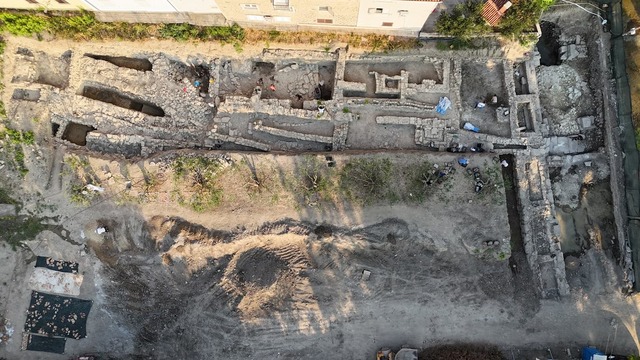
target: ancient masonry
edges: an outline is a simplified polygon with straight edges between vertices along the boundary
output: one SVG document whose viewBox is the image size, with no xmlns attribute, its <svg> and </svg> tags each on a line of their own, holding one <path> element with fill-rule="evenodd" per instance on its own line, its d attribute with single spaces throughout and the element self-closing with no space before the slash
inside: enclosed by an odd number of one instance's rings
<svg viewBox="0 0 640 360">
<path fill-rule="evenodd" d="M 53 140 L 72 150 L 86 149 L 102 156 L 147 157 L 159 152 L 183 148 L 234 151 L 334 151 L 384 148 L 375 139 L 365 144 L 351 141 L 354 131 L 384 132 L 387 127 L 397 128 L 414 127 L 413 149 L 445 150 L 454 144 L 472 146 L 481 142 L 486 149 L 514 155 L 526 252 L 540 291 L 546 298 L 564 296 L 569 293 L 559 241 L 547 160 L 548 154 L 562 156 L 580 151 L 580 139 L 565 137 L 549 137 L 548 125 L 541 115 L 534 61 L 515 64 L 506 60 L 499 60 L 507 95 L 500 106 L 488 107 L 484 114 L 492 119 L 487 128 L 501 131 L 466 131 L 462 113 L 463 63 L 470 60 L 433 58 L 422 56 L 353 56 L 345 49 L 328 52 L 319 51 L 265 50 L 260 57 L 242 60 L 196 56 L 183 61 L 162 53 L 92 55 L 71 53 L 53 54 L 20 49 L 15 54 L 13 77 L 6 91 L 12 104 L 22 105 L 41 102 L 48 104 Z M 563 44 L 563 57 L 581 56 L 582 40 L 574 39 Z M 44 59 L 56 65 L 57 72 L 42 74 L 37 64 Z M 436 112 L 436 104 L 446 97 L 452 106 L 444 112 Z M 590 126 L 594 119 L 581 119 L 582 126 Z M 419 64 L 412 71 L 403 66 L 409 63 Z M 398 65 L 389 71 L 389 63 Z M 419 69 L 433 69 L 421 74 Z"/>
</svg>

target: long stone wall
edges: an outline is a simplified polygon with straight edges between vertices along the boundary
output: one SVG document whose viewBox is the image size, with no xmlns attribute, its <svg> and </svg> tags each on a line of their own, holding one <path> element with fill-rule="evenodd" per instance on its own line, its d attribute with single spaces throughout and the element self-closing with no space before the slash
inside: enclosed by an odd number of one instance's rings
<svg viewBox="0 0 640 360">
<path fill-rule="evenodd" d="M 333 143 L 333 137 L 322 136 L 318 135 L 311 134 L 307 134 L 286 130 L 272 127 L 264 126 L 260 120 L 254 123 L 253 129 L 255 130 L 264 132 L 272 135 L 295 139 L 303 141 L 307 141 L 331 144 Z"/>
</svg>

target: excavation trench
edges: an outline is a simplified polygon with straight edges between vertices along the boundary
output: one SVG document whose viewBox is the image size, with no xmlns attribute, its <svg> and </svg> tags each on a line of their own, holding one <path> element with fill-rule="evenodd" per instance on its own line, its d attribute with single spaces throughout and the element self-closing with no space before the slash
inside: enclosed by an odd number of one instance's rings
<svg viewBox="0 0 640 360">
<path fill-rule="evenodd" d="M 105 61 L 117 66 L 131 69 L 139 71 L 152 71 L 152 64 L 149 60 L 145 59 L 128 57 L 118 56 L 97 55 L 96 54 L 84 54 L 84 56 L 97 60 Z"/>
<path fill-rule="evenodd" d="M 537 291 L 531 285 L 533 282 L 533 274 L 528 262 L 525 250 L 522 230 L 520 209 L 517 194 L 516 178 L 514 173 L 515 167 L 515 157 L 509 154 L 500 156 L 500 161 L 507 161 L 508 167 L 502 167 L 502 172 L 510 232 L 511 257 L 509 259 L 509 265 L 514 280 L 515 288 L 514 296 L 515 300 L 523 305 L 526 312 L 533 312 L 537 311 L 536 306 L 529 300 L 538 296 Z"/>
<path fill-rule="evenodd" d="M 114 90 L 89 85 L 85 85 L 81 92 L 82 96 L 95 100 L 107 103 L 123 108 L 140 112 L 150 116 L 164 117 L 165 113 L 163 109 L 151 103 L 140 100 L 133 99 Z"/>
</svg>

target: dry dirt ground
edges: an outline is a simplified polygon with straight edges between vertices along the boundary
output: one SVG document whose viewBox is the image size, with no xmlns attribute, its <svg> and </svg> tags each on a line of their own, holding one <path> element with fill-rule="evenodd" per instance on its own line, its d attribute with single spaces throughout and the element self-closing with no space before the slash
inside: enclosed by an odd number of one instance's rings
<svg viewBox="0 0 640 360">
<path fill-rule="evenodd" d="M 50 129 L 44 118 L 47 109 L 11 109 L 23 116 L 11 125 L 37 132 L 37 146 L 24 145 L 27 174 L 23 179 L 8 166 L 0 170 L 3 187 L 23 203 L 22 213 L 36 215 L 51 226 L 16 251 L 0 245 L 0 312 L 16 328 L 16 334 L 0 348 L 0 359 L 62 359 L 88 352 L 118 358 L 178 359 L 182 358 L 277 359 L 370 359 L 379 347 L 408 345 L 419 348 L 451 342 L 477 342 L 498 345 L 510 359 L 532 359 L 545 356 L 549 347 L 557 358 L 564 358 L 561 350 L 592 344 L 623 352 L 637 352 L 640 345 L 637 336 L 639 297 L 623 297 L 618 290 L 617 272 L 611 258 L 593 249 L 572 264 L 576 276 L 570 297 L 560 300 L 538 300 L 527 265 L 512 267 L 505 190 L 513 185 L 496 176 L 482 195 L 473 193 L 471 177 L 460 167 L 419 204 L 411 200 L 414 195 L 402 191 L 406 172 L 426 160 L 441 166 L 457 159 L 451 154 L 402 153 L 333 155 L 336 167 L 328 168 L 324 156 L 291 156 L 229 154 L 217 183 L 222 192 L 218 206 L 202 214 L 179 204 L 178 197 L 193 195 L 193 187 L 174 178 L 170 164 L 176 153 L 136 163 L 91 158 L 81 154 L 71 155 L 47 140 Z M 31 291 L 25 286 L 33 268 L 34 254 L 79 262 L 84 279 L 79 297 L 94 300 L 88 323 L 88 339 L 68 341 L 65 356 L 20 351 L 20 336 Z M 301 195 L 296 184 L 306 163 L 316 161 L 333 180 L 349 160 L 389 158 L 395 168 L 389 188 L 394 195 L 368 206 L 350 200 L 341 193 Z M 184 54 L 217 51 L 234 52 L 231 48 L 149 41 L 145 44 L 103 43 L 102 48 L 148 49 Z M 71 201 L 71 187 L 78 177 L 91 178 L 106 189 L 84 206 Z M 491 155 L 475 155 L 470 162 L 488 176 L 499 168 Z M 99 236 L 93 230 L 104 225 L 111 231 Z M 252 174 L 258 174 L 262 185 L 255 189 Z M 68 49 L 70 44 L 52 43 L 52 48 Z M 247 48 L 244 55 L 255 55 L 259 51 Z M 372 272 L 368 280 L 363 279 L 363 270 Z M 489 247 L 485 241 L 500 243 Z"/>
</svg>

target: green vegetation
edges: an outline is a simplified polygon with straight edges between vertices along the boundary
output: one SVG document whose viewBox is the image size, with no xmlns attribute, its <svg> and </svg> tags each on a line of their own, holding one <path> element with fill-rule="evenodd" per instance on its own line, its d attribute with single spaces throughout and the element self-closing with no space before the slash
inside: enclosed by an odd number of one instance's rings
<svg viewBox="0 0 640 360">
<path fill-rule="evenodd" d="M 482 16 L 483 1 L 468 0 L 466 3 L 456 5 L 450 12 L 442 13 L 436 22 L 436 31 L 442 34 L 451 36 L 456 39 L 451 42 L 438 42 L 437 48 L 443 50 L 448 49 L 460 49 L 474 47 L 471 38 L 491 32 L 491 28 Z M 509 39 L 518 40 L 524 44 L 535 41 L 536 37 L 527 33 L 533 30 L 541 15 L 553 2 L 553 0 L 523 0 L 514 3 L 506 12 L 498 25 L 494 30 Z"/>
<path fill-rule="evenodd" d="M 382 200 L 388 197 L 390 193 L 390 185 L 393 171 L 393 166 L 390 160 L 386 158 L 377 159 L 357 159 L 349 161 L 344 167 L 340 174 L 340 186 L 347 196 L 353 200 L 365 204 L 370 204 L 374 202 Z"/>
<path fill-rule="evenodd" d="M 13 167 L 24 177 L 29 171 L 25 164 L 25 155 L 23 145 L 35 145 L 35 139 L 33 131 L 22 131 L 9 128 L 6 128 L 0 132 L 0 139 L 3 139 L 5 144 L 4 148 L 7 155 L 11 158 Z"/>
<path fill-rule="evenodd" d="M 179 157 L 173 161 L 172 166 L 174 173 L 174 182 L 176 186 L 173 193 L 176 197 L 179 204 L 188 207 L 197 212 L 203 212 L 215 208 L 222 200 L 222 192 L 221 188 L 217 186 L 216 182 L 221 169 L 221 163 L 216 159 L 211 159 L 204 157 Z M 182 185 L 183 189 L 179 189 L 177 185 Z"/>
<path fill-rule="evenodd" d="M 497 30 L 503 35 L 512 39 L 518 39 L 522 42 L 529 40 L 531 40 L 523 33 L 532 31 L 536 23 L 538 22 L 543 11 L 547 9 L 553 2 L 553 0 L 525 0 L 514 2 L 512 7 L 507 11 L 498 25 Z"/>
<path fill-rule="evenodd" d="M 406 189 L 405 193 L 410 194 L 407 200 L 411 202 L 421 203 L 434 193 L 442 194 L 441 190 L 444 185 L 448 187 L 451 177 L 449 176 L 439 176 L 438 171 L 431 162 L 425 161 L 419 164 L 410 166 L 405 172 L 406 180 Z"/>
<path fill-rule="evenodd" d="M 454 37 L 460 41 L 465 43 L 475 36 L 485 34 L 489 32 L 490 28 L 482 16 L 482 12 L 483 2 L 469 0 L 464 3 L 456 5 L 450 12 L 445 12 L 440 15 L 436 22 L 436 31 L 442 34 Z"/>
<path fill-rule="evenodd" d="M 36 16 L 13 13 L 8 13 L 4 12 L 0 14 L 0 30 L 9 32 L 14 35 L 25 36 L 29 36 L 40 33 L 47 30 L 49 23 L 46 17 L 42 16 Z"/>
<path fill-rule="evenodd" d="M 335 175 L 335 170 L 326 166 L 326 164 L 316 156 L 305 156 L 299 167 L 297 168 L 291 181 L 291 189 L 296 196 L 307 205 L 317 204 L 321 201 L 331 201 L 335 192 L 335 185 L 332 180 Z"/>
<path fill-rule="evenodd" d="M 77 204 L 81 205 L 86 206 L 90 205 L 91 201 L 93 198 L 94 193 L 87 191 L 84 184 L 74 183 L 69 188 L 69 193 L 70 201 Z"/>
<path fill-rule="evenodd" d="M 18 202 L 11 197 L 8 192 L 5 188 L 0 187 L 0 203 L 5 204 L 18 204 Z"/>
<path fill-rule="evenodd" d="M 45 225 L 41 224 L 40 219 L 34 217 L 12 216 L 8 216 L 0 218 L 0 227 L 4 230 L 0 234 L 0 239 L 1 239 L 9 243 L 14 250 L 24 241 L 33 239 L 41 232 L 45 229 Z"/>
<path fill-rule="evenodd" d="M 9 144 L 15 145 L 19 144 L 30 145 L 35 145 L 35 139 L 33 131 L 23 131 L 7 128 L 3 131 L 0 131 L 0 138 L 8 139 Z"/>
<path fill-rule="evenodd" d="M 214 26 L 210 27 L 185 24 L 135 24 L 120 22 L 114 22 L 104 23 L 96 20 L 93 13 L 84 12 L 62 13 L 57 16 L 51 16 L 38 12 L 0 12 L 0 32 L 8 32 L 14 35 L 23 36 L 31 36 L 40 34 L 46 31 L 57 37 L 80 40 L 101 39 L 115 39 L 134 40 L 155 37 L 184 41 L 189 40 L 202 40 L 207 41 L 214 40 L 226 42 L 242 41 L 244 37 L 244 31 L 239 25 L 225 26 Z"/>
</svg>

